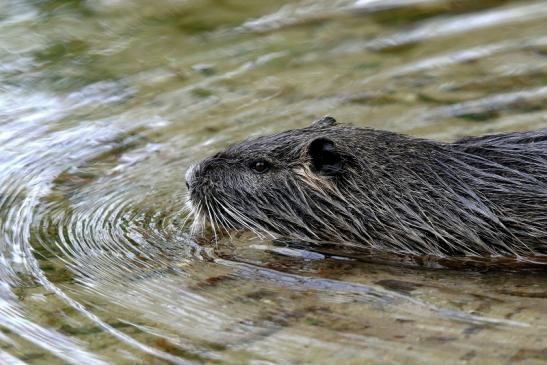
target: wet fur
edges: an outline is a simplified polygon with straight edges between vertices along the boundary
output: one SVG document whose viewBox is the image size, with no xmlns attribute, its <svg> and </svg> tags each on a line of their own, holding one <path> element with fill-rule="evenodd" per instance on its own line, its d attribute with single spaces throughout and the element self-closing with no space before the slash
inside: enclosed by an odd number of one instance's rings
<svg viewBox="0 0 547 365">
<path fill-rule="evenodd" d="M 444 143 L 410 137 L 390 132 L 339 125 L 331 118 L 325 118 L 308 127 L 243 141 L 196 165 L 187 176 L 190 186 L 189 197 L 198 227 L 206 220 L 216 229 L 249 229 L 260 235 L 320 242 L 358 243 L 374 249 L 418 255 L 457 256 L 534 256 L 547 254 L 547 129 L 463 139 L 454 143 Z M 342 166 L 339 172 L 326 174 L 314 170 L 309 151 L 310 142 L 322 137 L 333 142 Z M 264 159 L 272 165 L 269 171 L 259 175 L 248 167 L 257 159 Z"/>
</svg>

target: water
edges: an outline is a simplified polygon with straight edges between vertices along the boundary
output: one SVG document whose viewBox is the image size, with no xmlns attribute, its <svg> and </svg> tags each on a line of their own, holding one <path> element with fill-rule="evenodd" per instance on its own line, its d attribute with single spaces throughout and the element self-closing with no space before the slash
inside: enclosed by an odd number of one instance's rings
<svg viewBox="0 0 547 365">
<path fill-rule="evenodd" d="M 138 0 L 0 0 L 0 364 L 442 364 L 544 364 L 547 360 L 547 276 L 544 270 L 475 268 L 451 268 L 436 262 L 418 268 L 404 261 L 388 264 L 334 248 L 315 248 L 265 241 L 243 234 L 213 242 L 189 237 L 183 214 L 184 172 L 191 163 L 240 138 L 302 126 L 328 113 L 340 121 L 443 140 L 486 133 L 547 127 L 547 5 L 545 1 L 340 0 L 302 1 Z"/>
</svg>

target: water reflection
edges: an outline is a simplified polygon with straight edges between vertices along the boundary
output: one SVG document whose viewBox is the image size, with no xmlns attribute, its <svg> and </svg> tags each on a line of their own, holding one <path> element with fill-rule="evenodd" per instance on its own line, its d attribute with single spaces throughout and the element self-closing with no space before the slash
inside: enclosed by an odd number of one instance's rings
<svg viewBox="0 0 547 365">
<path fill-rule="evenodd" d="M 305 1 L 261 2 L 235 1 L 11 1 L 0 3 L 0 363 L 13 364 L 72 363 L 76 364 L 313 363 L 379 363 L 436 364 L 442 361 L 480 363 L 545 362 L 547 276 L 543 270 L 529 270 L 509 264 L 503 272 L 479 265 L 473 271 L 433 260 L 416 269 L 405 257 L 386 266 L 377 254 L 363 257 L 339 248 L 317 248 L 262 241 L 245 234 L 212 242 L 195 242 L 183 225 L 184 173 L 189 164 L 242 137 L 302 126 L 321 115 L 331 114 L 341 121 L 447 140 L 468 134 L 547 127 L 545 107 L 547 71 L 545 27 L 547 4 L 542 1 Z"/>
</svg>

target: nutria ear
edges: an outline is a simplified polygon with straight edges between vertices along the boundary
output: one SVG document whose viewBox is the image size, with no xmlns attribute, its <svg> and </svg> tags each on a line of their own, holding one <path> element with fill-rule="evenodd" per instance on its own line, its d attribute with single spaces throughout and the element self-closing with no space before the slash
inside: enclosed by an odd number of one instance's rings
<svg viewBox="0 0 547 365">
<path fill-rule="evenodd" d="M 342 171 L 343 166 L 341 157 L 336 149 L 334 142 L 328 138 L 320 137 L 311 142 L 308 148 L 308 152 L 310 156 L 313 171 L 323 175 L 332 176 L 339 175 Z"/>
<path fill-rule="evenodd" d="M 327 116 L 325 116 L 320 119 L 314 122 L 310 125 L 311 128 L 315 128 L 328 127 L 334 126 L 338 123 L 337 122 L 333 117 Z"/>
</svg>

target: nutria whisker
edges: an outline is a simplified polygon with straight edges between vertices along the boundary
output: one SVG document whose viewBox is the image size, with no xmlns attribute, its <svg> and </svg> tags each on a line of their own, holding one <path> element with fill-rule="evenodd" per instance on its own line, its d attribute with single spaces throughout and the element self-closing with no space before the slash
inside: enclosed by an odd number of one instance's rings
<svg viewBox="0 0 547 365">
<path fill-rule="evenodd" d="M 245 228 L 246 228 L 251 231 L 260 238 L 264 238 L 264 237 L 259 231 L 257 228 L 249 224 L 243 216 L 234 209 L 228 201 L 223 202 L 229 208 L 225 208 L 226 211 L 229 215 L 234 221 L 235 225 L 234 226 L 238 224 Z"/>
<path fill-rule="evenodd" d="M 215 241 L 216 242 L 218 242 L 218 237 L 217 235 L 215 221 L 213 217 L 215 216 L 211 214 L 211 209 L 209 204 L 207 198 L 205 198 L 204 203 L 205 207 L 205 211 L 206 211 L 209 217 L 209 221 L 211 224 Z"/>
<path fill-rule="evenodd" d="M 195 235 L 200 229 L 203 234 L 203 228 L 205 224 L 205 218 L 202 211 L 202 204 L 203 203 L 199 202 L 192 212 L 192 216 L 195 217 L 192 224 L 190 231 L 190 235 Z"/>
<path fill-rule="evenodd" d="M 221 207 L 221 209 L 218 209 L 215 214 L 217 214 L 218 221 L 220 222 L 220 227 L 227 233 L 231 240 L 233 238 L 231 235 L 230 230 L 235 230 L 235 228 L 226 218 L 223 212 L 226 209 L 218 201 L 214 196 L 213 198 L 213 202 Z"/>
</svg>

